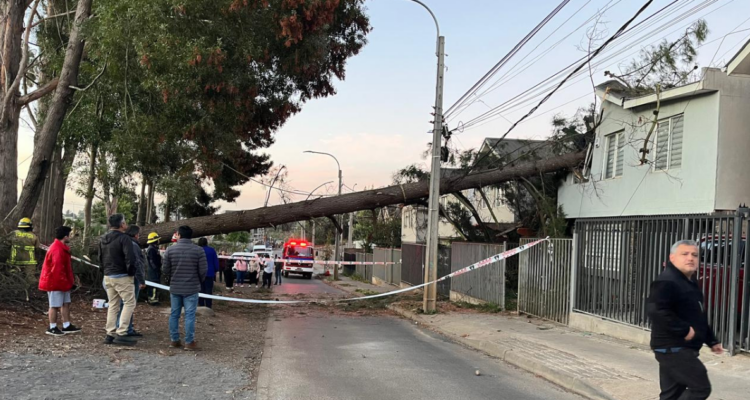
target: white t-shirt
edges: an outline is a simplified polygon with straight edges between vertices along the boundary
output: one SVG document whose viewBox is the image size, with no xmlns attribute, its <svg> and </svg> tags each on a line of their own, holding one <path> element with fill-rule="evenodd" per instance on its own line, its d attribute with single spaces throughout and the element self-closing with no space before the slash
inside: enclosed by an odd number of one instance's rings
<svg viewBox="0 0 750 400">
<path fill-rule="evenodd" d="M 265 262 L 264 272 L 269 273 L 273 273 L 274 271 L 274 267 L 275 265 L 274 260 L 269 258 L 270 259 L 266 259 Z"/>
</svg>

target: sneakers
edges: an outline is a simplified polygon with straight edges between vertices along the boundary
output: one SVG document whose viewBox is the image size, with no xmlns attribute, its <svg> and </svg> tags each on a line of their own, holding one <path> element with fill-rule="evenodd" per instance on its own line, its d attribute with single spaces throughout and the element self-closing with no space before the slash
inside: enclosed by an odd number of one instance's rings
<svg viewBox="0 0 750 400">
<path fill-rule="evenodd" d="M 128 332 L 127 335 L 129 337 L 141 337 L 143 336 L 142 333 L 139 332 L 135 330 L 131 331 L 133 332 Z"/>
<path fill-rule="evenodd" d="M 48 329 L 45 333 L 48 335 L 55 336 L 64 336 L 64 333 L 59 328 L 55 327 L 56 328 L 52 328 Z"/>
<path fill-rule="evenodd" d="M 170 345 L 170 347 L 175 348 L 180 348 L 182 347 L 182 343 L 178 340 L 179 341 L 172 341 Z"/>
<path fill-rule="evenodd" d="M 194 342 L 189 343 L 184 346 L 184 350 L 187 351 L 195 351 L 200 350 L 200 349 L 197 344 L 196 341 L 192 341 Z"/>
<path fill-rule="evenodd" d="M 65 334 L 81 333 L 81 328 L 79 328 L 72 324 L 70 324 L 67 328 L 63 328 L 62 331 Z"/>
<path fill-rule="evenodd" d="M 103 344 L 109 345 L 113 344 L 127 346 L 133 346 L 137 343 L 137 339 L 127 336 L 119 336 L 119 335 L 115 337 L 107 335 L 104 340 Z"/>
<path fill-rule="evenodd" d="M 114 337 L 107 335 L 106 335 L 104 340 L 102 344 L 109 345 L 113 344 L 114 338 Z"/>
</svg>

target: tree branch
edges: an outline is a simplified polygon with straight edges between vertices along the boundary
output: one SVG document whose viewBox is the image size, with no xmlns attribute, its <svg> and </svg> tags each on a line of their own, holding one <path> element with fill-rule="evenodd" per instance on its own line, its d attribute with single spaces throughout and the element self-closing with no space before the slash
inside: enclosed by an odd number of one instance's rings
<svg viewBox="0 0 750 400">
<path fill-rule="evenodd" d="M 59 78 L 55 78 L 35 90 L 35 91 L 19 97 L 18 100 L 18 104 L 26 105 L 37 100 L 54 91 L 59 83 Z"/>
<path fill-rule="evenodd" d="M 8 104 L 8 100 L 13 96 L 15 96 L 19 88 L 27 67 L 29 56 L 29 41 L 33 20 L 36 14 L 35 10 L 41 0 L 34 0 L 33 6 L 33 10 L 30 15 L 26 26 L 23 39 L 24 43 L 22 50 L 22 57 L 18 73 L 6 93 L 5 104 Z"/>
<path fill-rule="evenodd" d="M 106 70 L 107 69 L 108 63 L 105 62 L 105 64 L 103 68 L 98 75 L 94 78 L 92 82 L 84 88 L 82 88 L 71 85 L 70 88 L 74 90 L 81 91 L 85 91 L 95 84 L 97 80 L 101 77 Z"/>
<path fill-rule="evenodd" d="M 67 12 L 54 15 L 45 17 L 33 24 L 32 27 L 33 28 L 39 25 L 45 21 L 63 16 L 67 16 L 75 13 L 75 9 Z"/>
</svg>

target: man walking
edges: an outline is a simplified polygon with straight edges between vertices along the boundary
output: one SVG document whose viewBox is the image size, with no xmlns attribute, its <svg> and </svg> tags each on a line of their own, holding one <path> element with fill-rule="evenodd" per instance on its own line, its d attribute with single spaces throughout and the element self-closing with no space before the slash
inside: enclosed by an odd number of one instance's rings
<svg viewBox="0 0 750 400">
<path fill-rule="evenodd" d="M 661 389 L 660 400 L 676 400 L 681 398 L 695 400 L 707 399 L 712 391 L 706 368 L 698 358 L 701 347 L 705 342 L 715 354 L 721 354 L 723 350 L 707 320 L 704 304 L 704 296 L 694 277 L 699 264 L 699 249 L 696 241 L 682 240 L 672 246 L 668 262 L 665 269 L 651 285 L 651 292 L 647 306 L 649 316 L 652 322 L 651 345 L 659 365 L 660 383 Z M 680 396 L 687 391 L 686 397 Z"/>
<path fill-rule="evenodd" d="M 171 302 L 171 313 L 169 323 L 169 328 L 172 348 L 182 348 L 179 332 L 179 320 L 183 307 L 185 315 L 184 325 L 185 335 L 185 350 L 193 351 L 199 349 L 194 338 L 195 330 L 195 316 L 202 282 L 206 279 L 207 267 L 206 255 L 203 249 L 191 242 L 193 230 L 188 226 L 180 226 L 176 235 L 178 241 L 168 248 L 164 255 L 163 262 L 163 273 L 169 278 Z"/>
<path fill-rule="evenodd" d="M 210 295 L 213 294 L 213 289 L 216 275 L 219 265 L 219 261 L 217 253 L 213 248 L 208 246 L 208 240 L 205 238 L 199 238 L 198 244 L 203 250 L 205 254 L 207 262 L 207 268 L 206 277 L 202 283 L 201 288 L 201 293 Z M 199 306 L 204 306 L 212 309 L 212 299 L 208 298 L 199 298 Z"/>
<path fill-rule="evenodd" d="M 268 287 L 270 290 L 271 284 L 272 275 L 275 268 L 273 259 L 271 259 L 269 254 L 266 254 L 263 264 L 264 265 L 263 272 L 263 280 L 262 287 Z"/>
<path fill-rule="evenodd" d="M 133 250 L 132 240 L 125 233 L 128 226 L 123 214 L 113 214 L 107 219 L 110 229 L 108 233 L 102 236 L 99 242 L 99 262 L 102 267 L 104 275 L 104 285 L 108 295 L 109 306 L 107 315 L 105 344 L 113 344 L 132 346 L 136 344 L 137 338 L 127 335 L 127 325 L 130 320 L 135 307 L 135 276 L 137 268 L 137 260 Z"/>
<path fill-rule="evenodd" d="M 40 276 L 39 285 L 39 290 L 47 292 L 49 303 L 49 328 L 45 333 L 54 336 L 61 336 L 72 333 L 77 333 L 82 330 L 70 323 L 70 305 L 71 301 L 70 292 L 76 287 L 71 262 L 71 254 L 68 245 L 72 228 L 64 226 L 55 229 L 55 240 L 47 251 Z M 57 325 L 58 314 L 62 318 L 63 328 L 59 329 Z"/>
<path fill-rule="evenodd" d="M 148 243 L 147 256 L 147 261 L 148 265 L 147 274 L 147 279 L 152 282 L 157 283 L 161 283 L 162 258 L 158 246 L 160 238 L 156 232 L 151 232 L 148 236 L 147 245 Z M 147 287 L 147 303 L 150 305 L 155 306 L 159 305 L 158 292 L 156 288 L 152 287 Z"/>
</svg>

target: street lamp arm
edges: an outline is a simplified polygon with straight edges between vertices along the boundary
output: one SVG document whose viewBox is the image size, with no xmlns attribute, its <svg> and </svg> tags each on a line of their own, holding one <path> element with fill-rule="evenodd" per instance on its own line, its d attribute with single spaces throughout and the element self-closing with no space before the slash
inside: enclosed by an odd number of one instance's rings
<svg viewBox="0 0 750 400">
<path fill-rule="evenodd" d="M 336 161 L 338 168 L 338 170 L 341 170 L 340 164 L 336 157 L 329 153 L 315 151 L 307 150 L 303 152 L 305 153 L 309 153 L 316 154 L 326 155 L 332 158 Z"/>
<path fill-rule="evenodd" d="M 434 14 L 427 5 L 425 5 L 422 1 L 418 0 L 410 0 L 420 5 L 426 9 L 429 12 L 433 19 L 436 26 L 437 31 L 437 35 L 439 38 L 440 34 L 440 31 L 438 22 L 435 15 Z"/>
</svg>

